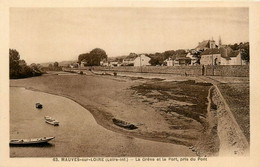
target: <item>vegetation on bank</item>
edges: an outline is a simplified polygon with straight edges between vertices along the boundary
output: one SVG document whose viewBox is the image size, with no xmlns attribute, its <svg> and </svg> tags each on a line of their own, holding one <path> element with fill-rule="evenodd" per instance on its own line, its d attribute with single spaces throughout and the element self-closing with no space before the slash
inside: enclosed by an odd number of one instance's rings
<svg viewBox="0 0 260 167">
<path fill-rule="evenodd" d="M 29 67 L 25 61 L 20 59 L 20 55 L 18 51 L 14 49 L 9 49 L 9 78 L 12 79 L 26 78 L 28 77 L 39 76 L 43 74 L 45 72 L 42 66 L 39 64 L 32 63 Z"/>
<path fill-rule="evenodd" d="M 49 64 L 48 67 L 45 68 L 47 72 L 48 71 L 61 71 L 62 69 L 62 67 L 58 65 L 60 64 L 57 62 L 52 63 L 54 64 Z"/>
</svg>

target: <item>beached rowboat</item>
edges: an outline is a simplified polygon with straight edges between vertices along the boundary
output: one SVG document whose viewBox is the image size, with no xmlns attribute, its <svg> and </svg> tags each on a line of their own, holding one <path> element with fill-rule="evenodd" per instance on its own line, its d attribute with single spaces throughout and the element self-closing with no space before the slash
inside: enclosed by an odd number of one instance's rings
<svg viewBox="0 0 260 167">
<path fill-rule="evenodd" d="M 36 108 L 41 109 L 42 108 L 42 104 L 38 103 L 36 103 Z"/>
<path fill-rule="evenodd" d="M 133 124 L 126 122 L 125 121 L 113 118 L 112 120 L 115 125 L 122 127 L 126 129 L 130 129 L 131 130 L 139 128 Z"/>
<path fill-rule="evenodd" d="M 48 116 L 45 116 L 45 122 L 55 126 L 58 126 L 59 125 L 59 121 L 56 120 Z"/>
<path fill-rule="evenodd" d="M 18 145 L 31 144 L 47 143 L 49 141 L 55 138 L 56 137 L 43 137 L 41 138 L 24 139 L 12 139 L 10 140 L 10 144 L 14 145 L 14 144 Z"/>
</svg>

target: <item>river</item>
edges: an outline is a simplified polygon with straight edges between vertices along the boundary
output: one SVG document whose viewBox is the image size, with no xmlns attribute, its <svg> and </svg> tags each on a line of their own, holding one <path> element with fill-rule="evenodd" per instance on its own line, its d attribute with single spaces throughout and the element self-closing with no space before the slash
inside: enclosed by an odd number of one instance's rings
<svg viewBox="0 0 260 167">
<path fill-rule="evenodd" d="M 90 112 L 75 102 L 67 98 L 62 97 L 41 92 L 33 91 L 18 87 L 10 87 L 10 139 L 32 138 L 48 136 L 55 136 L 55 139 L 49 142 L 49 144 L 33 146 L 10 146 L 10 157 L 119 157 L 126 156 L 130 157 L 141 156 L 145 157 L 148 156 L 152 157 L 159 156 L 194 156 L 193 152 L 184 146 L 166 143 L 152 141 L 136 138 L 110 131 L 97 124 Z M 60 122 L 60 126 L 55 126 L 45 123 L 44 116 L 51 116 Z M 34 104 L 38 102 L 44 105 L 42 109 L 36 109 Z"/>
</svg>

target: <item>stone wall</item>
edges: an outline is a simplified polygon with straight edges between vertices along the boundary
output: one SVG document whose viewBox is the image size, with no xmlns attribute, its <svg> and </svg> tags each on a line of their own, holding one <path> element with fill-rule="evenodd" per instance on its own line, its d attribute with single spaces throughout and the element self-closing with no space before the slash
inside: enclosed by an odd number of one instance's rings
<svg viewBox="0 0 260 167">
<path fill-rule="evenodd" d="M 105 71 L 126 72 L 134 72 L 155 73 L 168 74 L 183 75 L 202 75 L 202 71 L 203 67 L 201 66 L 144 66 L 140 68 L 140 67 L 129 66 L 113 67 L 101 67 L 97 66 L 95 67 L 86 67 L 83 69 L 90 69 L 98 71 Z M 217 76 L 244 77 L 248 77 L 249 75 L 249 66 L 247 65 L 242 65 L 244 66 L 238 65 L 219 65 L 214 66 L 214 67 L 210 65 L 204 67 L 204 75 L 212 76 L 214 70 L 214 75 Z"/>
<path fill-rule="evenodd" d="M 221 65 L 217 66 L 205 66 L 205 74 L 209 76 L 212 76 L 214 71 L 214 76 L 221 76 L 238 77 L 248 77 L 249 75 L 249 65 Z"/>
<path fill-rule="evenodd" d="M 122 67 L 111 67 L 110 68 L 106 67 L 92 67 L 93 70 L 105 71 L 107 70 L 111 71 L 126 72 L 135 72 L 152 73 L 171 74 L 182 75 L 201 75 L 202 71 L 202 67 L 200 66 L 148 66 L 138 67 L 128 66 Z"/>
</svg>

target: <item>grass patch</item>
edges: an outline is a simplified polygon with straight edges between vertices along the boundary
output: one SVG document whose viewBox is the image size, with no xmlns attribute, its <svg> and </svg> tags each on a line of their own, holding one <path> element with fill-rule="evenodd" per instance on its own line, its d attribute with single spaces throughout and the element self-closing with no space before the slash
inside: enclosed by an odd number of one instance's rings
<svg viewBox="0 0 260 167">
<path fill-rule="evenodd" d="M 194 105 L 168 105 L 164 107 L 166 108 L 165 112 L 174 112 L 180 115 L 197 120 L 198 122 L 202 122 L 200 118 L 201 117 L 206 117 L 207 111 L 207 102 L 208 104 L 207 98 L 209 87 L 213 85 L 209 83 L 196 83 L 196 82 L 192 80 L 187 80 L 189 81 L 173 82 L 154 82 L 142 84 L 137 86 L 133 86 L 132 89 L 136 91 L 137 94 L 147 97 L 147 99 L 151 98 L 153 99 L 157 99 L 159 102 L 164 101 L 168 101 L 172 100 L 180 102 L 190 103 Z M 160 92 L 156 94 L 153 94 L 154 90 Z"/>
</svg>

